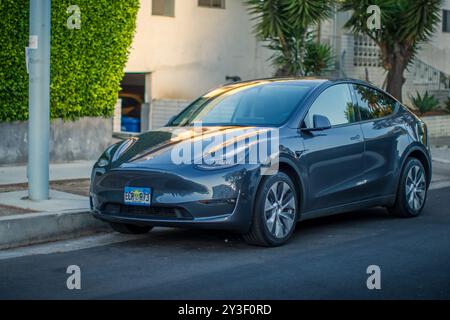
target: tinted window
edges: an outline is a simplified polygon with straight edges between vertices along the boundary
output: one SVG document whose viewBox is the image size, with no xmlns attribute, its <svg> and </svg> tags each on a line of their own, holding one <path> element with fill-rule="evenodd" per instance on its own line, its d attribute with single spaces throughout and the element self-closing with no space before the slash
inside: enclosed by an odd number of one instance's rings
<svg viewBox="0 0 450 320">
<path fill-rule="evenodd" d="M 199 0 L 198 3 L 198 5 L 202 7 L 219 8 L 224 9 L 225 7 L 225 0 Z"/>
<path fill-rule="evenodd" d="M 286 82 L 276 83 L 253 84 L 237 87 L 228 91 L 218 90 L 219 94 L 209 94 L 195 102 L 176 117 L 170 126 L 189 126 L 200 122 L 204 125 L 214 126 L 215 125 L 257 125 L 276 126 L 284 123 L 295 110 L 305 96 L 311 89 L 311 85 Z"/>
<path fill-rule="evenodd" d="M 442 27 L 442 31 L 447 33 L 450 32 L 450 10 L 443 10 Z"/>
<path fill-rule="evenodd" d="M 175 0 L 153 0 L 152 3 L 152 15 L 164 16 L 173 17 L 175 16 Z"/>
<path fill-rule="evenodd" d="M 329 119 L 332 126 L 340 125 L 355 122 L 355 115 L 349 87 L 347 84 L 339 84 L 331 87 L 325 90 L 316 100 L 311 107 L 305 119 L 304 124 L 307 128 L 313 128 L 313 115 L 319 115 L 325 116 Z"/>
<path fill-rule="evenodd" d="M 380 118 L 391 115 L 395 112 L 397 105 L 396 101 L 380 91 L 365 86 L 359 85 L 355 85 L 355 90 L 358 104 L 358 108 L 362 121 L 375 119 Z"/>
</svg>

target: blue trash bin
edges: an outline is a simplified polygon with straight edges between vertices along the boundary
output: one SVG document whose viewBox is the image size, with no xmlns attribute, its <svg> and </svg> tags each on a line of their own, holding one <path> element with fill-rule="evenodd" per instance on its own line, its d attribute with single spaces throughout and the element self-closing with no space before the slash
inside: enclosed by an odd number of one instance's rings
<svg viewBox="0 0 450 320">
<path fill-rule="evenodd" d="M 140 119 L 128 117 L 123 116 L 122 119 L 121 129 L 125 132 L 138 133 L 140 132 L 141 123 Z"/>
</svg>

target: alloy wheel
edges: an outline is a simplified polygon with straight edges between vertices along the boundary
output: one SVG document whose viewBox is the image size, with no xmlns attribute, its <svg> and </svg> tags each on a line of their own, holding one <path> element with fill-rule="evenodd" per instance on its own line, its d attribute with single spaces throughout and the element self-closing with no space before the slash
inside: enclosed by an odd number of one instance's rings
<svg viewBox="0 0 450 320">
<path fill-rule="evenodd" d="M 406 180 L 405 189 L 406 187 L 406 199 L 409 207 L 413 210 L 417 211 L 421 209 L 425 201 L 426 191 L 426 182 L 425 175 L 422 168 L 418 165 L 414 165 L 409 171 Z"/>
<path fill-rule="evenodd" d="M 274 183 L 267 194 L 265 202 L 265 210 L 264 214 L 266 226 L 270 233 L 276 238 L 281 239 L 285 237 L 289 234 L 295 223 L 296 208 L 294 192 L 290 186 L 285 182 L 279 181 Z"/>
</svg>

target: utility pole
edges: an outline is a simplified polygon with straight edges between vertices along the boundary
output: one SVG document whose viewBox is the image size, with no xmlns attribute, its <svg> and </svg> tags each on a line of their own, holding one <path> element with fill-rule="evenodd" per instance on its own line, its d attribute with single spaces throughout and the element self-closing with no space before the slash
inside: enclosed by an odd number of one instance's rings
<svg viewBox="0 0 450 320">
<path fill-rule="evenodd" d="M 29 33 L 28 61 L 29 79 L 29 113 L 28 136 L 28 165 L 29 199 L 35 201 L 45 200 L 49 198 L 49 146 L 50 124 L 50 47 L 51 25 L 51 0 L 30 0 Z"/>
</svg>

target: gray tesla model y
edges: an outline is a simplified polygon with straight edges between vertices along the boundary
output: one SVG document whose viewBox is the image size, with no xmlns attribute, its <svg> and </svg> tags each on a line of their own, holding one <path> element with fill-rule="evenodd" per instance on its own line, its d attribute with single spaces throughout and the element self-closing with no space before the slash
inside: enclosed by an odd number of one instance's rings
<svg viewBox="0 0 450 320">
<path fill-rule="evenodd" d="M 384 206 L 393 216 L 414 217 L 421 213 L 425 205 L 432 172 L 426 125 L 392 96 L 367 83 L 356 80 L 284 79 L 266 79 L 231 84 L 212 91 L 197 99 L 161 129 L 150 131 L 111 146 L 102 155 L 93 168 L 91 191 L 91 209 L 96 218 L 109 222 L 116 231 L 131 234 L 147 233 L 153 227 L 196 227 L 233 230 L 242 233 L 249 243 L 266 246 L 277 246 L 286 242 L 294 231 L 296 223 L 306 219 L 376 206 Z"/>
</svg>

